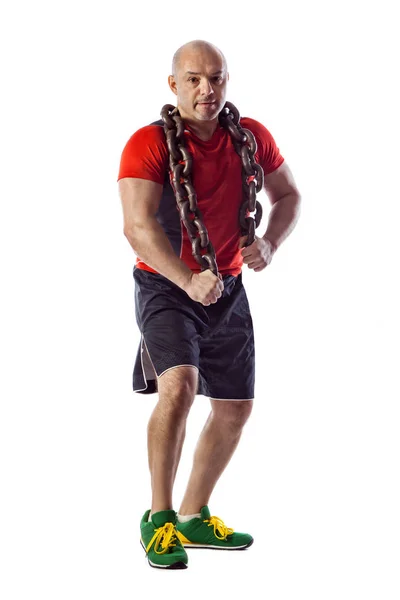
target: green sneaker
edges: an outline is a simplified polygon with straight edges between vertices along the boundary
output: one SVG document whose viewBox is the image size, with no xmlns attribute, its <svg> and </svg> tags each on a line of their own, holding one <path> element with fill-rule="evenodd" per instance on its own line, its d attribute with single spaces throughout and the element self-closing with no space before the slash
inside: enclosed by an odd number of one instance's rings
<svg viewBox="0 0 400 600">
<path fill-rule="evenodd" d="M 194 518 L 185 523 L 176 522 L 176 527 L 177 533 L 180 540 L 184 547 L 204 548 L 208 548 L 230 550 L 241 550 L 251 546 L 254 540 L 251 535 L 243 533 L 234 532 L 234 530 L 225 526 L 224 522 L 216 516 L 211 516 L 208 506 L 201 507 L 201 518 Z"/>
<path fill-rule="evenodd" d="M 150 566 L 157 568 L 174 569 L 187 569 L 188 556 L 186 552 L 177 536 L 176 527 L 176 512 L 172 510 L 159 511 L 153 514 L 151 520 L 149 521 L 150 510 L 147 510 L 143 516 L 140 524 L 141 534 L 141 543 L 146 552 Z"/>
</svg>

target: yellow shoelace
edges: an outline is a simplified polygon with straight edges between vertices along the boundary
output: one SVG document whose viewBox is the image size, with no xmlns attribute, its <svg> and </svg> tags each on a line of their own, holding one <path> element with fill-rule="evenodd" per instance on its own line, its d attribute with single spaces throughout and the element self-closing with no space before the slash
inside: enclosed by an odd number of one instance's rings
<svg viewBox="0 0 400 600">
<path fill-rule="evenodd" d="M 224 522 L 219 518 L 215 516 L 211 516 L 210 518 L 203 521 L 209 525 L 214 527 L 214 534 L 217 538 L 221 540 L 225 540 L 229 534 L 233 534 L 234 530 L 225 526 Z"/>
<path fill-rule="evenodd" d="M 176 545 L 175 541 L 176 539 L 176 532 L 175 525 L 170 522 L 163 525 L 163 526 L 156 529 L 154 534 L 145 551 L 148 552 L 154 541 L 154 551 L 158 554 L 163 554 L 167 552 L 169 548 Z M 161 544 L 161 550 L 159 551 L 158 549 Z"/>
</svg>

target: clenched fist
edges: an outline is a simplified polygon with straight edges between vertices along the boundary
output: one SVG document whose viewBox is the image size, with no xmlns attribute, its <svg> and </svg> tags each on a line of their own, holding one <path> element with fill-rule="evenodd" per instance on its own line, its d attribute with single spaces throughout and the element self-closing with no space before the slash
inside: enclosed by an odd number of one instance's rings
<svg viewBox="0 0 400 600">
<path fill-rule="evenodd" d="M 243 262 L 248 265 L 248 267 L 256 272 L 262 271 L 267 265 L 269 265 L 276 250 L 272 243 L 265 239 L 255 236 L 255 241 L 249 246 L 242 249 Z M 246 240 L 247 236 L 243 236 L 240 240 L 239 247 L 243 247 Z"/>
<path fill-rule="evenodd" d="M 197 274 L 193 272 L 188 285 L 184 288 L 186 292 L 192 300 L 199 302 L 205 306 L 215 303 L 221 297 L 224 287 L 221 276 L 218 278 L 210 270 L 206 270 Z"/>
</svg>

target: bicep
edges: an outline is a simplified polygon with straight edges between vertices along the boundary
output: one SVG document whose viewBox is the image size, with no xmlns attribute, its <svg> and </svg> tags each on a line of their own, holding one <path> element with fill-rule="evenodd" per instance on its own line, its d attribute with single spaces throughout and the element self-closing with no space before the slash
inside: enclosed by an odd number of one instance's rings
<svg viewBox="0 0 400 600">
<path fill-rule="evenodd" d="M 295 193 L 299 195 L 299 192 L 292 173 L 285 161 L 274 171 L 264 176 L 264 189 L 273 205 L 274 203 L 284 196 Z"/>
<path fill-rule="evenodd" d="M 124 228 L 124 232 L 129 231 L 136 226 L 141 224 L 152 218 L 154 218 L 159 208 L 162 194 L 163 186 L 156 182 L 144 179 L 127 177 L 119 180 L 119 192 L 123 210 Z"/>
</svg>

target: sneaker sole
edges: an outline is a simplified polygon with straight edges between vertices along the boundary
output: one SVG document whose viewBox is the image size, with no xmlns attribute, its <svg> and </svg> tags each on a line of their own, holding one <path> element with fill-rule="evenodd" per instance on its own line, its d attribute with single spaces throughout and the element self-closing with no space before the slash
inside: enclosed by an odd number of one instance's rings
<svg viewBox="0 0 400 600">
<path fill-rule="evenodd" d="M 149 558 L 147 558 L 149 565 L 153 568 L 155 568 L 171 570 L 186 569 L 188 565 L 181 561 L 179 561 L 170 565 L 161 565 L 153 563 Z M 140 540 L 140 543 L 146 554 L 147 557 L 147 554 L 146 549 L 144 545 L 142 540 Z"/>
<path fill-rule="evenodd" d="M 182 545 L 186 548 L 203 548 L 207 549 L 228 550 L 232 551 L 239 550 L 244 550 L 248 548 L 253 544 L 254 540 L 252 540 L 247 544 L 242 546 L 230 547 L 226 546 L 226 547 L 222 546 L 212 545 L 201 544 L 191 543 L 183 543 Z"/>
</svg>

